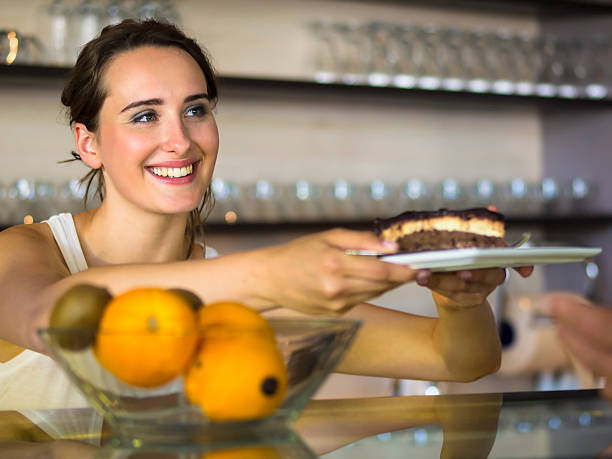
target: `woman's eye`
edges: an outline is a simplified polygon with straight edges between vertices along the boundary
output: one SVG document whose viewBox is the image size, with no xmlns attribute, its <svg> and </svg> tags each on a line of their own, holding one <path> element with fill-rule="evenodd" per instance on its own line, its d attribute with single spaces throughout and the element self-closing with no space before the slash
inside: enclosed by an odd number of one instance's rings
<svg viewBox="0 0 612 459">
<path fill-rule="evenodd" d="M 131 121 L 134 123 L 146 123 L 154 121 L 157 119 L 157 115 L 153 112 L 143 112 L 145 113 L 140 113 L 134 116 Z"/>
<path fill-rule="evenodd" d="M 200 104 L 193 106 L 189 107 L 186 111 L 186 116 L 191 117 L 202 117 L 206 115 L 207 111 L 206 107 L 202 104 Z"/>
</svg>

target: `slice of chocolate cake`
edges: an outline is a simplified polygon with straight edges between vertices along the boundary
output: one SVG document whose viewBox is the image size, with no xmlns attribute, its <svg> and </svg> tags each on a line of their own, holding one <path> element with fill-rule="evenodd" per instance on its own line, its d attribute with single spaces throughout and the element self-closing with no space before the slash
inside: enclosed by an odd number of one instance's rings
<svg viewBox="0 0 612 459">
<path fill-rule="evenodd" d="M 455 210 L 441 209 L 434 211 L 408 211 L 394 217 L 386 219 L 376 219 L 374 223 L 377 235 L 382 239 L 397 242 L 399 246 L 399 251 L 407 252 L 444 249 L 505 247 L 505 222 L 502 214 L 483 208 L 471 208 L 473 209 Z"/>
</svg>

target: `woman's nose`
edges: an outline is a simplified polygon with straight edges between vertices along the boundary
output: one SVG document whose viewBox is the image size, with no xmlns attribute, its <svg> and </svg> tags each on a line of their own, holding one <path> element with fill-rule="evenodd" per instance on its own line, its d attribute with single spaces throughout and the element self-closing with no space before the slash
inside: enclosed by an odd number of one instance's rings
<svg viewBox="0 0 612 459">
<path fill-rule="evenodd" d="M 181 154 L 187 151 L 192 143 L 188 132 L 182 120 L 168 120 L 164 127 L 163 134 L 163 140 L 162 147 L 164 151 L 177 154 Z"/>
</svg>

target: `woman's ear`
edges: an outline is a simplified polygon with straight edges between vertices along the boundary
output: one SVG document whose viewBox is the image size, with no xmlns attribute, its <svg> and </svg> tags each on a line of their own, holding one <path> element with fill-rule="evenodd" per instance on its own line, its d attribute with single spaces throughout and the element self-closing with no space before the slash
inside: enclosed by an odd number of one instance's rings
<svg viewBox="0 0 612 459">
<path fill-rule="evenodd" d="M 77 152 L 83 162 L 93 169 L 98 169 L 103 165 L 100 157 L 98 154 L 95 139 L 95 134 L 87 129 L 87 127 L 82 123 L 75 123 L 74 128 L 75 145 L 76 145 Z"/>
</svg>

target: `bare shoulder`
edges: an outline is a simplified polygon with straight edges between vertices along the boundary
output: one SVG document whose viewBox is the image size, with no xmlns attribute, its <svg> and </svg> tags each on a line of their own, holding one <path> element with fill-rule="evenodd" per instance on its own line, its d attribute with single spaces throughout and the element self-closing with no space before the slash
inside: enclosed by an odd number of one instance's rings
<svg viewBox="0 0 612 459">
<path fill-rule="evenodd" d="M 10 265 L 15 266 L 15 263 L 22 265 L 26 265 L 34 263 L 40 266 L 51 267 L 59 273 L 69 273 L 57 244 L 49 227 L 46 223 L 37 223 L 28 225 L 17 225 L 0 232 L 0 251 L 3 255 L 0 265 L 0 270 L 3 266 Z"/>
</svg>

